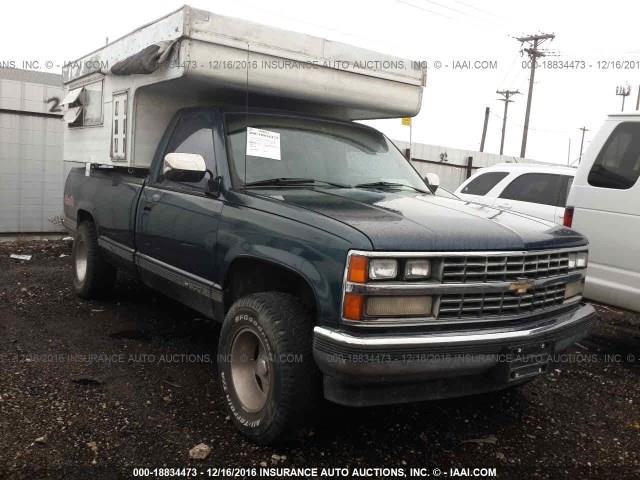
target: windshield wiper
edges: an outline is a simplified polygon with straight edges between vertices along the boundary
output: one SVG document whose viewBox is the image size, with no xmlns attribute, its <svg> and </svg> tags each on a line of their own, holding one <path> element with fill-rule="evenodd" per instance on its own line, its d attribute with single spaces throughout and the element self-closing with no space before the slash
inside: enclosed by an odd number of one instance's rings
<svg viewBox="0 0 640 480">
<path fill-rule="evenodd" d="M 342 184 L 309 178 L 281 177 L 277 178 L 267 179 L 247 183 L 245 187 L 262 186 L 293 186 L 313 184 L 324 184 L 342 188 L 349 188 L 351 186 Z"/>
<path fill-rule="evenodd" d="M 364 183 L 355 185 L 356 188 L 382 187 L 403 187 L 410 188 L 417 191 L 421 193 L 431 193 L 413 186 L 411 185 L 393 182 L 380 181 L 378 182 Z"/>
</svg>

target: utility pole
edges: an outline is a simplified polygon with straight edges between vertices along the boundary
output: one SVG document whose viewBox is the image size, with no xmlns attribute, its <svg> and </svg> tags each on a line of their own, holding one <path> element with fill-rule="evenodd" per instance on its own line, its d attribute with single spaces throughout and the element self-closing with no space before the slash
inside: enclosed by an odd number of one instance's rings
<svg viewBox="0 0 640 480">
<path fill-rule="evenodd" d="M 579 163 L 581 162 L 581 158 L 583 153 L 583 148 L 585 133 L 585 132 L 590 130 L 584 126 L 579 129 L 580 131 L 581 129 L 582 133 L 580 148 L 580 152 L 578 162 Z"/>
<path fill-rule="evenodd" d="M 521 158 L 525 158 L 530 113 L 534 81 L 537 58 L 545 56 L 545 52 L 538 49 L 542 43 L 548 40 L 553 40 L 556 36 L 553 34 L 536 34 L 538 35 L 533 35 L 515 38 L 523 44 L 526 43 L 530 46 L 522 50 L 528 54 L 531 64 L 531 71 L 529 81 L 529 86 L 525 118 L 520 156 Z"/>
<path fill-rule="evenodd" d="M 571 147 L 571 137 L 569 137 L 568 142 L 568 150 L 567 163 L 568 167 L 570 165 Z"/>
<path fill-rule="evenodd" d="M 625 101 L 626 97 L 630 95 L 630 90 L 631 90 L 629 85 L 625 85 L 627 86 L 620 86 L 616 87 L 616 95 L 622 97 L 622 103 L 621 112 L 624 112 Z"/>
<path fill-rule="evenodd" d="M 636 111 L 640 110 L 640 84 L 638 88 L 638 93 L 636 107 Z"/>
<path fill-rule="evenodd" d="M 486 107 L 482 134 L 480 148 L 480 152 L 484 152 L 484 148 L 487 130 L 490 111 L 490 107 Z"/>
<path fill-rule="evenodd" d="M 498 90 L 495 92 L 503 97 L 497 100 L 504 102 L 504 110 L 502 128 L 500 148 L 500 155 L 502 155 L 503 151 L 507 119 L 508 107 L 509 102 L 510 103 L 514 101 L 509 98 L 513 95 L 520 94 L 519 90 Z"/>
</svg>

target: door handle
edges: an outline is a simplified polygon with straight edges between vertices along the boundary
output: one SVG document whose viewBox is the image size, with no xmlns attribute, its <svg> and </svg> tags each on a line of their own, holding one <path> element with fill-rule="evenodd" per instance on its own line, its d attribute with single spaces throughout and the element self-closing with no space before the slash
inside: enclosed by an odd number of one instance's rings
<svg viewBox="0 0 640 480">
<path fill-rule="evenodd" d="M 159 193 L 155 193 L 151 196 L 151 200 L 154 202 L 158 202 L 160 200 L 161 196 Z"/>
<path fill-rule="evenodd" d="M 511 204 L 507 203 L 500 203 L 502 204 L 498 204 L 498 207 L 505 210 L 509 210 L 513 208 Z"/>
</svg>

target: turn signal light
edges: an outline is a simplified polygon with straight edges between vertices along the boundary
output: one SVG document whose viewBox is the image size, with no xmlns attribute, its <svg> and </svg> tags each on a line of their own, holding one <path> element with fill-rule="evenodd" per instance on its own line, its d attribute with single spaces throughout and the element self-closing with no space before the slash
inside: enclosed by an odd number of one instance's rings
<svg viewBox="0 0 640 480">
<path fill-rule="evenodd" d="M 348 320 L 355 320 L 357 321 L 362 319 L 364 310 L 364 297 L 360 295 L 350 293 L 346 293 L 344 298 L 343 313 L 343 317 Z"/>
<path fill-rule="evenodd" d="M 368 270 L 369 262 L 367 257 L 359 255 L 352 255 L 349 261 L 348 276 L 347 274 L 348 281 L 358 283 L 365 283 L 368 279 Z"/>
</svg>

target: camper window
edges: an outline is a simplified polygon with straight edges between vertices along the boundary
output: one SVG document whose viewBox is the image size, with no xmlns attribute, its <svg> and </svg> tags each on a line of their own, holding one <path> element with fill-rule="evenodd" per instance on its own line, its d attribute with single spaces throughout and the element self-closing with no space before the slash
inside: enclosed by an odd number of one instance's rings
<svg viewBox="0 0 640 480">
<path fill-rule="evenodd" d="M 87 126 L 98 125 L 102 125 L 102 108 L 103 104 L 102 97 L 102 81 L 88 85 L 84 87 L 83 111 L 84 111 L 83 125 Z"/>
<path fill-rule="evenodd" d="M 61 104 L 66 110 L 63 118 L 69 127 L 91 126 L 102 125 L 102 110 L 103 102 L 102 98 L 103 84 L 102 80 L 71 90 L 63 100 Z"/>
<path fill-rule="evenodd" d="M 127 92 L 114 94 L 112 104 L 112 158 L 114 161 L 126 159 L 126 146 L 127 112 Z"/>
</svg>

